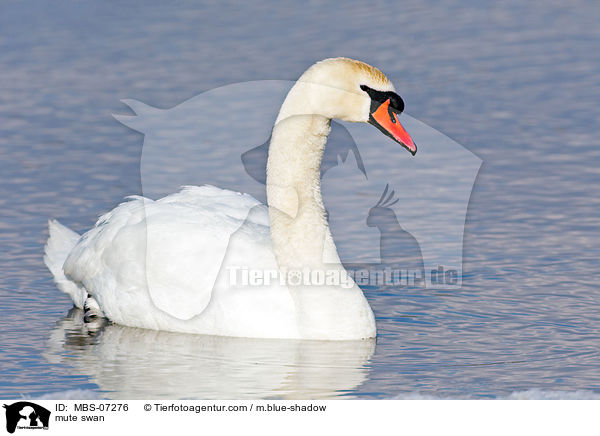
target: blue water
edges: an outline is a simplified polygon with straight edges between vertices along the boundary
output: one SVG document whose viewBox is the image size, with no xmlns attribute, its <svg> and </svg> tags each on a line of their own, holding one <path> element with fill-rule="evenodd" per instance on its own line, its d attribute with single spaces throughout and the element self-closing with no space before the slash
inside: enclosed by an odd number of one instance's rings
<svg viewBox="0 0 600 436">
<path fill-rule="evenodd" d="M 0 397 L 40 396 L 55 392 L 82 392 L 108 398 L 400 398 L 415 395 L 446 398 L 505 398 L 520 392 L 552 392 L 551 398 L 569 398 L 569 391 L 600 392 L 600 291 L 599 287 L 600 197 L 600 59 L 596 54 L 600 41 L 600 8 L 592 2 L 391 2 L 387 4 L 314 2 L 294 10 L 266 2 L 231 5 L 178 2 L 174 8 L 155 1 L 135 3 L 105 2 L 2 3 L 0 14 Z M 132 98 L 166 109 L 214 87 L 251 80 L 296 79 L 313 61 L 332 56 L 350 56 L 380 67 L 393 81 L 407 104 L 407 113 L 449 136 L 484 160 L 470 200 L 464 237 L 463 285 L 461 289 L 364 288 L 378 320 L 378 342 L 334 345 L 320 342 L 247 340 L 157 333 L 111 325 L 98 333 L 88 332 L 72 312 L 69 298 L 58 291 L 42 261 L 47 219 L 53 216 L 80 233 L 92 225 L 99 214 L 112 208 L 125 196 L 142 192 L 139 163 L 144 137 L 116 122 L 110 114 L 127 112 L 119 99 Z"/>
</svg>

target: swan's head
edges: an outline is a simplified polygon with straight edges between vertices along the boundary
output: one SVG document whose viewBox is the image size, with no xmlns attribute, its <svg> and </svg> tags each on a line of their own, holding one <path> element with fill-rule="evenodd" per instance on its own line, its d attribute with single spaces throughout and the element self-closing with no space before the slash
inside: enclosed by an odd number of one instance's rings
<svg viewBox="0 0 600 436">
<path fill-rule="evenodd" d="M 313 65 L 302 75 L 288 96 L 297 106 L 288 113 L 282 108 L 279 119 L 285 116 L 302 113 L 307 114 L 318 114 L 346 121 L 371 123 L 414 155 L 417 150 L 415 143 L 400 123 L 398 116 L 404 109 L 404 102 L 396 92 L 392 83 L 380 70 L 365 63 L 347 58 L 335 58 L 324 60 Z"/>
</svg>

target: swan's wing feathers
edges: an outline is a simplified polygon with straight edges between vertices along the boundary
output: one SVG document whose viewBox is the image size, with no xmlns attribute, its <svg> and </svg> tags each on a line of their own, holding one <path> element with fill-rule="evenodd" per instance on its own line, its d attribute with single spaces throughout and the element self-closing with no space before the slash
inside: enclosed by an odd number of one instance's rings
<svg viewBox="0 0 600 436">
<path fill-rule="evenodd" d="M 201 208 L 207 212 L 214 212 L 218 214 L 224 214 L 232 218 L 239 220 L 244 221 L 248 215 L 250 210 L 261 203 L 250 195 L 209 185 L 202 186 L 184 186 L 180 192 L 165 197 L 157 201 L 165 203 L 180 203 Z"/>
<path fill-rule="evenodd" d="M 209 186 L 197 187 L 186 187 L 179 192 L 155 201 L 140 197 L 132 198 L 101 217 L 94 228 L 84 235 L 65 263 L 65 270 L 69 277 L 85 286 L 96 298 L 109 318 L 118 319 L 137 311 L 137 307 L 152 304 L 169 315 L 182 319 L 188 319 L 201 313 L 210 302 L 211 294 L 229 243 L 230 236 L 239 229 L 250 216 L 253 224 L 264 228 L 268 223 L 268 212 L 251 196 Z M 253 236 L 248 234 L 248 244 Z M 256 232 L 262 238 L 264 232 Z M 137 316 L 149 316 L 142 312 Z"/>
</svg>

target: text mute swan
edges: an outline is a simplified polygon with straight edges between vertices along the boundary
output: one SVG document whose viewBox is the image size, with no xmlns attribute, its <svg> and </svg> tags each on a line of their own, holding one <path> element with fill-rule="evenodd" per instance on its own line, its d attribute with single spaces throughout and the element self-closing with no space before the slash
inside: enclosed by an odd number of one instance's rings
<svg viewBox="0 0 600 436">
<path fill-rule="evenodd" d="M 320 190 L 320 165 L 332 119 L 371 123 L 414 155 L 417 147 L 397 119 L 405 105 L 385 75 L 368 64 L 345 58 L 320 61 L 309 68 L 288 93 L 273 128 L 267 164 L 267 187 L 268 209 L 251 196 L 210 186 L 190 187 L 155 201 L 137 196 L 101 217 L 93 228 L 81 236 L 52 219 L 49 224 L 50 236 L 47 243 L 45 261 L 60 289 L 70 295 L 77 307 L 86 309 L 87 317 L 104 316 L 116 323 L 134 327 L 203 334 L 249 337 L 346 340 L 376 337 L 375 317 L 360 288 L 348 277 L 337 253 L 326 218 Z M 278 282 L 263 286 L 231 285 L 230 266 L 262 270 L 275 270 L 284 275 L 292 271 L 322 271 L 338 273 L 346 286 L 335 283 Z"/>
</svg>

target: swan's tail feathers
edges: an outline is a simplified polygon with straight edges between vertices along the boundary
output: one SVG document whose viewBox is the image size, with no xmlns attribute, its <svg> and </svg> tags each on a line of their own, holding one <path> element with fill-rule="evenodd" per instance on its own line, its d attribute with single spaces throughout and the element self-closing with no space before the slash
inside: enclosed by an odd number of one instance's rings
<svg viewBox="0 0 600 436">
<path fill-rule="evenodd" d="M 44 261 L 48 268 L 53 274 L 55 283 L 60 290 L 71 296 L 74 303 L 78 308 L 83 309 L 84 302 L 87 297 L 87 292 L 77 284 L 66 277 L 63 270 L 63 266 L 69 254 L 78 241 L 80 236 L 75 232 L 60 223 L 56 220 L 49 220 L 49 237 L 45 246 L 45 252 Z"/>
</svg>

